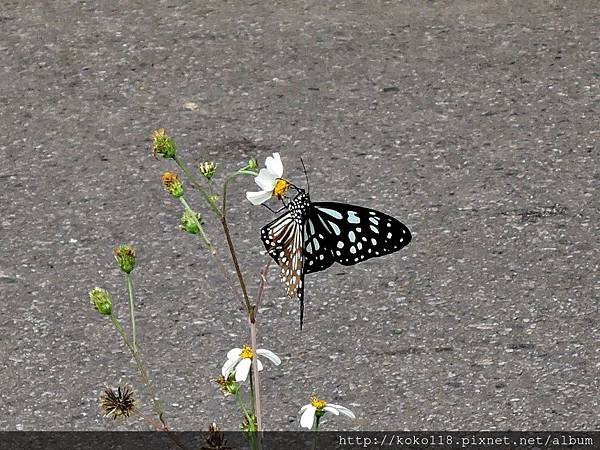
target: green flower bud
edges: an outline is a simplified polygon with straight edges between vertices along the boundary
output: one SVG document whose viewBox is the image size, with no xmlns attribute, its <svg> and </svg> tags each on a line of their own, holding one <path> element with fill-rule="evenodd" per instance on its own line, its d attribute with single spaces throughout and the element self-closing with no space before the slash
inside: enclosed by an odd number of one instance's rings
<svg viewBox="0 0 600 450">
<path fill-rule="evenodd" d="M 106 290 L 96 287 L 89 292 L 90 302 L 98 312 L 102 315 L 111 315 L 112 311 L 112 301 L 110 295 Z"/>
<path fill-rule="evenodd" d="M 186 209 L 181 219 L 180 228 L 184 231 L 188 232 L 192 234 L 198 234 L 200 231 L 200 226 L 203 222 L 201 215 L 199 213 L 195 213 L 187 209 Z"/>
<path fill-rule="evenodd" d="M 247 168 L 251 170 L 255 170 L 258 168 L 258 164 L 256 158 L 252 157 L 249 161 L 247 167 Z"/>
<path fill-rule="evenodd" d="M 165 129 L 161 128 L 153 131 L 152 135 L 153 143 L 153 153 L 156 158 L 156 154 L 160 154 L 165 158 L 174 158 L 176 155 L 176 148 L 175 143 L 171 137 L 167 135 Z"/>
<path fill-rule="evenodd" d="M 219 200 L 219 196 L 217 195 L 210 195 L 208 198 L 209 202 L 213 205 L 217 205 L 217 204 Z"/>
<path fill-rule="evenodd" d="M 114 250 L 114 254 L 120 268 L 126 273 L 131 273 L 134 268 L 136 264 L 136 255 L 134 250 L 130 246 L 122 244 Z"/>
<path fill-rule="evenodd" d="M 199 170 L 200 172 L 206 179 L 210 181 L 214 176 L 215 175 L 217 166 L 214 162 L 210 162 L 206 161 L 208 162 L 204 162 L 199 165 Z"/>
<path fill-rule="evenodd" d="M 179 198 L 183 195 L 184 191 L 183 186 L 176 173 L 170 172 L 164 172 L 162 179 L 163 183 L 167 191 L 175 198 Z"/>
</svg>

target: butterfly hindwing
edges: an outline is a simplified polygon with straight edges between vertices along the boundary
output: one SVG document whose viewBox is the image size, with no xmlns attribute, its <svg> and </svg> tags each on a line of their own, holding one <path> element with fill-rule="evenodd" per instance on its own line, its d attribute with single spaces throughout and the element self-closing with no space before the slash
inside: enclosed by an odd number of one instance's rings
<svg viewBox="0 0 600 450">
<path fill-rule="evenodd" d="M 304 244 L 304 224 L 300 221 L 294 219 L 289 211 L 268 224 L 261 229 L 261 239 L 268 253 L 279 265 L 282 279 L 287 288 L 287 293 L 289 297 L 297 296 L 300 302 L 300 318 L 302 327 L 304 308 L 303 300 L 304 286 L 304 256 L 303 252 Z"/>
<path fill-rule="evenodd" d="M 325 246 L 329 251 L 334 261 L 344 265 L 352 265 L 371 258 L 388 254 L 399 250 L 408 244 L 411 239 L 411 234 L 407 227 L 396 219 L 388 215 L 372 209 L 342 203 L 330 202 L 316 202 L 311 204 L 311 209 L 308 218 L 321 224 L 328 232 Z"/>
<path fill-rule="evenodd" d="M 269 255 L 280 265 L 282 280 L 286 283 L 288 290 L 288 295 L 292 296 L 296 294 L 298 287 L 302 287 L 303 269 L 303 248 L 304 242 L 302 230 L 303 225 L 291 218 L 289 213 L 286 213 L 264 227 L 261 231 L 261 237 Z"/>
</svg>

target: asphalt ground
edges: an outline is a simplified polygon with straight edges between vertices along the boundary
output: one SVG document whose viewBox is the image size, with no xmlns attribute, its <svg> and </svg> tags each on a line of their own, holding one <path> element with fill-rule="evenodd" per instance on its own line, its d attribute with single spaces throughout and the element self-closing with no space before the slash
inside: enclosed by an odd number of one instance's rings
<svg viewBox="0 0 600 450">
<path fill-rule="evenodd" d="M 132 361 L 111 325 L 90 308 L 87 292 L 96 285 L 112 291 L 118 316 L 127 319 L 126 285 L 111 255 L 116 244 L 129 243 L 139 252 L 135 277 L 140 347 L 172 428 L 198 431 L 214 420 L 225 429 L 239 428 L 235 401 L 223 398 L 215 382 L 228 350 L 249 340 L 243 314 L 210 255 L 192 237 L 177 230 L 182 207 L 162 190 L 161 174 L 175 165 L 152 158 L 150 132 L 163 126 L 175 137 L 181 157 L 193 166 L 206 159 L 220 164 L 216 183 L 255 155 L 261 163 L 275 150 L 281 153 L 288 178 L 303 183 L 300 156 L 307 164 L 312 200 L 348 202 L 377 209 L 399 218 L 413 232 L 413 242 L 399 253 L 307 276 L 305 328 L 298 330 L 298 303 L 288 299 L 273 266 L 259 319 L 259 344 L 282 356 L 281 367 L 267 366 L 261 383 L 267 429 L 298 429 L 298 411 L 313 393 L 356 412 L 357 421 L 331 420 L 323 429 L 390 430 L 507 429 L 598 429 L 600 352 L 599 205 L 598 97 L 600 8 L 597 1 L 249 1 L 99 1 L 28 2 L 3 0 L 0 9 L 0 144 L 1 158 L 0 361 L 1 430 L 68 430 L 149 429 L 141 419 L 114 423 L 103 420 L 97 401 L 104 386 L 128 382 L 139 391 L 142 409 L 150 410 Z M 250 206 L 243 193 L 256 187 L 250 177 L 233 184 L 230 197 L 232 231 L 252 295 L 265 258 L 258 230 L 274 216 L 267 210 Z M 197 195 L 191 194 L 190 203 L 207 216 L 207 231 L 224 254 L 224 239 Z"/>
</svg>

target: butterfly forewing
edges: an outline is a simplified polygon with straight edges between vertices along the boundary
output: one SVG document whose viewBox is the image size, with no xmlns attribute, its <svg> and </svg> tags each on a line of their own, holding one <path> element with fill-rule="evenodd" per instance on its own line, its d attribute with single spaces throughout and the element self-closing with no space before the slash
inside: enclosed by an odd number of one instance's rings
<svg viewBox="0 0 600 450">
<path fill-rule="evenodd" d="M 326 239 L 321 244 L 335 262 L 345 265 L 352 265 L 371 258 L 388 254 L 399 250 L 408 244 L 412 238 L 410 232 L 406 226 L 396 219 L 378 211 L 353 205 L 333 202 L 312 202 L 308 219 L 319 223 L 327 230 Z M 323 269 L 311 270 L 309 264 L 307 259 L 307 272 L 314 272 Z"/>
<path fill-rule="evenodd" d="M 318 218 L 313 218 L 309 213 L 304 230 L 304 267 L 305 273 L 317 272 L 325 269 L 332 265 L 335 261 L 331 245 L 330 232 Z"/>
</svg>

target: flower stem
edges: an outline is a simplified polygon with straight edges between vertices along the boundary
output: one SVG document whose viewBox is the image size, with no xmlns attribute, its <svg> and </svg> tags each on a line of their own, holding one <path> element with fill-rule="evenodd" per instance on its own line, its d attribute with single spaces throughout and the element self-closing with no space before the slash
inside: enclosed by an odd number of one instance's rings
<svg viewBox="0 0 600 450">
<path fill-rule="evenodd" d="M 127 280 L 128 292 L 129 304 L 131 325 L 132 337 L 132 347 L 134 351 L 138 351 L 137 350 L 136 327 L 134 305 L 133 281 L 130 273 L 127 273 L 126 276 Z"/>
<path fill-rule="evenodd" d="M 260 392 L 260 381 L 257 359 L 257 355 L 256 351 L 257 347 L 257 343 L 256 320 L 250 322 L 251 345 L 254 358 L 252 362 L 252 376 L 250 377 L 254 411 L 257 423 L 257 431 L 262 431 L 262 412 Z"/>
<path fill-rule="evenodd" d="M 255 305 L 254 312 L 254 316 L 250 318 L 252 322 L 256 320 L 256 314 L 260 306 L 264 292 L 266 288 L 268 270 L 272 261 L 273 260 L 269 257 L 265 265 L 260 273 L 260 278 L 261 278 L 257 292 Z"/>
<path fill-rule="evenodd" d="M 244 303 L 247 310 L 249 316 L 253 314 L 253 308 L 250 301 L 247 291 L 246 285 L 240 268 L 237 256 L 233 242 L 231 236 L 227 220 L 225 213 L 221 217 L 221 222 L 226 238 L 229 250 L 234 266 L 242 292 Z"/>
<path fill-rule="evenodd" d="M 211 242 L 208 239 L 205 234 L 202 226 L 196 215 L 187 202 L 184 197 L 185 196 L 182 196 L 178 198 L 182 204 L 187 211 L 194 217 L 196 224 L 198 227 L 200 234 L 201 237 L 204 243 L 207 247 L 208 248 L 212 250 L 213 246 Z"/>
<path fill-rule="evenodd" d="M 126 345 L 129 349 L 136 363 L 139 373 L 152 401 L 155 412 L 162 423 L 164 431 L 169 431 L 166 421 L 164 417 L 164 412 L 155 392 L 154 388 L 149 378 L 138 349 L 133 347 L 132 343 L 119 320 L 114 314 L 110 314 L 110 318 L 113 324 L 123 339 Z"/>
<path fill-rule="evenodd" d="M 234 296 L 237 296 L 238 294 L 231 279 L 230 275 L 217 251 L 216 247 L 212 243 L 208 238 L 205 233 L 199 221 L 197 224 L 201 234 L 201 238 L 204 244 L 211 253 L 215 259 L 219 268 L 225 279 L 231 289 Z M 179 198 L 181 202 L 185 209 L 192 213 L 193 217 L 196 217 L 195 214 L 183 196 Z M 245 306 L 242 300 L 242 306 Z"/>
<path fill-rule="evenodd" d="M 251 426 L 253 427 L 253 420 L 252 415 L 248 410 L 245 405 L 238 391 L 235 396 L 239 406 L 244 416 L 250 425 Z"/>
<path fill-rule="evenodd" d="M 215 205 L 211 201 L 209 195 L 200 184 L 189 170 L 183 161 L 176 156 L 175 155 L 174 160 L 184 173 L 188 179 L 201 194 L 205 199 L 213 211 L 218 217 L 222 214 Z"/>
<path fill-rule="evenodd" d="M 226 208 L 227 204 L 227 189 L 229 181 L 235 177 L 236 173 L 229 175 L 225 180 L 223 185 L 222 200 L 222 205 L 220 219 L 234 266 L 242 292 L 244 301 L 249 317 L 253 315 L 253 308 L 250 302 L 242 272 L 241 271 L 233 242 L 230 232 L 227 219 L 227 212 Z"/>
</svg>

